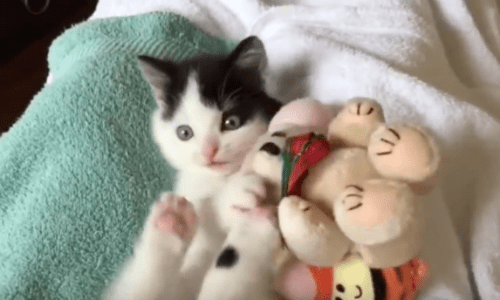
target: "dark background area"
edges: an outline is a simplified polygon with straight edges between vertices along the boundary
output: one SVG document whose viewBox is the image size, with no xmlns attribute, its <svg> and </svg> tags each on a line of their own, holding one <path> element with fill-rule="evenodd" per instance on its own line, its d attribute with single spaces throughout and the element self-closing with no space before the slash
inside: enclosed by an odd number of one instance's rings
<svg viewBox="0 0 500 300">
<path fill-rule="evenodd" d="M 49 4 L 44 12 L 39 14 L 31 14 L 28 9 L 37 12 L 44 6 L 46 0 L 0 0 L 0 135 L 7 130 L 20 117 L 35 94 L 41 89 L 45 82 L 48 74 L 47 59 L 48 49 L 52 41 L 66 29 L 88 18 L 94 11 L 98 0 L 50 0 Z"/>
</svg>

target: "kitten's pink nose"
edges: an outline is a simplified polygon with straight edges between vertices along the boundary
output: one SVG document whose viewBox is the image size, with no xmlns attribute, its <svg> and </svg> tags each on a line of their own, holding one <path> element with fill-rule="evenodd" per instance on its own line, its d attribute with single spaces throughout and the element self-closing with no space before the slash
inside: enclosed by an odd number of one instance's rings
<svg viewBox="0 0 500 300">
<path fill-rule="evenodd" d="M 215 141 L 209 141 L 204 148 L 202 153 L 204 158 L 207 163 L 209 163 L 213 162 L 214 158 L 218 151 L 219 147 L 217 142 Z"/>
</svg>

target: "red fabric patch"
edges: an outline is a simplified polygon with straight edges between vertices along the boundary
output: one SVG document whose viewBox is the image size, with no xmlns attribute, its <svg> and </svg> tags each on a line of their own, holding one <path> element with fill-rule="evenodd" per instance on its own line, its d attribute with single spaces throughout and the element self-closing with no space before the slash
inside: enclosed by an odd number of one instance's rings
<svg viewBox="0 0 500 300">
<path fill-rule="evenodd" d="M 303 147 L 312 139 L 316 137 L 317 139 L 307 146 L 307 149 L 300 156 L 294 165 L 288 183 L 288 195 L 293 195 L 300 196 L 302 184 L 308 173 L 308 169 L 315 165 L 331 152 L 330 145 L 323 136 L 316 136 L 312 133 L 295 137 L 291 142 L 291 154 L 294 156 L 298 155 L 303 151 Z"/>
<path fill-rule="evenodd" d="M 316 284 L 316 293 L 315 300 L 329 300 L 333 294 L 333 268 L 327 267 L 322 268 L 313 266 L 308 267 L 313 277 Z"/>
<path fill-rule="evenodd" d="M 412 300 L 416 297 L 418 290 L 422 287 L 424 280 L 428 273 L 429 269 L 427 263 L 423 260 L 419 258 L 415 258 L 409 262 L 396 268 L 390 268 L 382 270 L 386 283 L 386 300 Z"/>
</svg>

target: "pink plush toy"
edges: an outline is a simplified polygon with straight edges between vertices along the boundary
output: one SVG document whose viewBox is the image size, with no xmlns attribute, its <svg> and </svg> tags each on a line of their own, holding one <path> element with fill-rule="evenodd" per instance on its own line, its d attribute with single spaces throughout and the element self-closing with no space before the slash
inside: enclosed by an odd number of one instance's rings
<svg viewBox="0 0 500 300">
<path fill-rule="evenodd" d="M 311 130 L 326 135 L 328 130 L 329 125 L 334 116 L 333 111 L 320 102 L 311 98 L 303 98 L 305 99 L 296 100 L 289 103 L 280 110 L 278 112 L 270 122 L 268 130 L 270 132 L 274 132 L 285 129 L 289 127 L 298 127 Z"/>
<path fill-rule="evenodd" d="M 300 99 L 284 106 L 271 121 L 269 132 L 260 138 L 255 148 L 247 157 L 243 169 L 259 174 L 267 181 L 270 199 L 279 202 L 278 211 L 280 229 L 288 248 L 296 259 L 289 260 L 278 283 L 278 288 L 287 299 L 375 299 L 413 299 L 427 272 L 426 264 L 419 258 L 425 214 L 422 204 L 427 193 L 433 188 L 440 158 L 438 150 L 433 140 L 421 129 L 403 125 L 385 125 L 381 106 L 372 99 L 357 98 L 349 101 L 336 117 L 329 107 L 311 99 Z"/>
</svg>

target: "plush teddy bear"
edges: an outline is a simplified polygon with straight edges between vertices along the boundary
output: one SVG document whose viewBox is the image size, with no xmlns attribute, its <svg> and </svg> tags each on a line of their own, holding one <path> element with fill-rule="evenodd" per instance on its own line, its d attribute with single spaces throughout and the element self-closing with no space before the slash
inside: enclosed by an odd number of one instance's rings
<svg viewBox="0 0 500 300">
<path fill-rule="evenodd" d="M 386 125 L 380 105 L 372 99 L 357 98 L 349 101 L 335 117 L 329 107 L 311 99 L 298 100 L 284 106 L 271 121 L 268 133 L 261 137 L 243 165 L 242 171 L 252 171 L 264 178 L 268 186 L 268 195 L 278 203 L 279 223 L 282 234 L 287 246 L 298 259 L 288 264 L 281 279 L 281 292 L 290 299 L 412 299 L 427 270 L 424 262 L 417 257 L 420 250 L 425 216 L 423 209 L 426 194 L 433 188 L 440 158 L 437 146 L 431 138 L 421 129 L 404 125 Z"/>
</svg>

